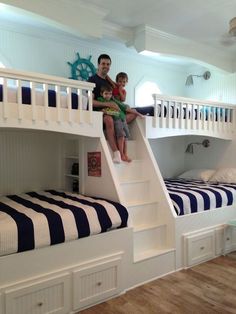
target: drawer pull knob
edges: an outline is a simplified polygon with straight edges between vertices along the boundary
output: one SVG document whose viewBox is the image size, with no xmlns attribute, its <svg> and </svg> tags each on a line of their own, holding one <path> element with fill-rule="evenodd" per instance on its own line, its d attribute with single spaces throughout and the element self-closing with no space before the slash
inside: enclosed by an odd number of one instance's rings
<svg viewBox="0 0 236 314">
<path fill-rule="evenodd" d="M 229 241 L 230 239 L 230 237 L 227 237 L 226 240 Z"/>
<path fill-rule="evenodd" d="M 38 302 L 38 304 L 37 304 L 39 307 L 43 306 L 43 302 Z"/>
<path fill-rule="evenodd" d="M 204 250 L 205 247 L 203 246 L 199 248 L 201 249 L 199 250 Z"/>
<path fill-rule="evenodd" d="M 102 284 L 102 282 L 100 280 L 98 283 L 97 281 L 97 286 L 101 286 Z"/>
</svg>

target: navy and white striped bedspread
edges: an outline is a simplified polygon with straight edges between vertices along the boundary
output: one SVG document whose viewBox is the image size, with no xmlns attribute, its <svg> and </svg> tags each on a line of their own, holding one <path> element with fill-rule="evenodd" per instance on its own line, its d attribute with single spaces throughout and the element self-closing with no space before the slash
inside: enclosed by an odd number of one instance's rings
<svg viewBox="0 0 236 314">
<path fill-rule="evenodd" d="M 113 229 L 127 227 L 128 213 L 125 207 L 118 203 L 98 198 L 93 198 L 77 194 L 48 190 L 39 192 L 31 192 L 19 195 L 12 195 L 0 198 L 0 256 L 56 244 L 108 231 Z"/>
<path fill-rule="evenodd" d="M 176 212 L 178 216 L 193 213 L 200 212 L 221 207 L 231 205 L 236 202 L 236 184 L 217 184 L 200 181 L 187 180 L 181 179 L 166 179 L 165 182 L 167 189 L 173 204 Z"/>
</svg>

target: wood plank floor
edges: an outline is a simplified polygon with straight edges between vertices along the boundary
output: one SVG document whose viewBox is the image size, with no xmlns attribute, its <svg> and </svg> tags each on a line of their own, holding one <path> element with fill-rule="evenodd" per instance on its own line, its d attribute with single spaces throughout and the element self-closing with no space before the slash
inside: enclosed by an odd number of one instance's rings
<svg viewBox="0 0 236 314">
<path fill-rule="evenodd" d="M 190 269 L 180 271 L 169 275 L 129 291 L 125 294 L 113 299 L 80 312 L 80 314 L 151 314 L 165 313 L 186 314 L 212 314 L 218 313 L 223 314 L 232 313 L 236 313 L 236 251 L 226 256 L 222 256 L 208 262 L 195 266 Z"/>
</svg>

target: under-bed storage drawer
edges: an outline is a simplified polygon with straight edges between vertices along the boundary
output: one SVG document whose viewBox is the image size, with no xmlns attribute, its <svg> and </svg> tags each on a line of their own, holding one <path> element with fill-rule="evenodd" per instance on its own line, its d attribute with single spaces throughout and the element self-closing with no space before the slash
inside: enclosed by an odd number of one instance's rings
<svg viewBox="0 0 236 314">
<path fill-rule="evenodd" d="M 185 247 L 185 254 L 186 266 L 191 266 L 208 260 L 214 258 L 215 254 L 215 237 L 214 230 L 209 231 L 201 232 L 193 234 L 188 234 L 184 235 Z"/>
<path fill-rule="evenodd" d="M 75 310 L 98 302 L 106 299 L 112 296 L 121 292 L 121 257 L 116 258 L 92 265 L 88 267 L 79 268 L 73 272 L 73 309 Z"/>
<path fill-rule="evenodd" d="M 68 314 L 70 310 L 69 282 L 70 277 L 69 273 L 64 273 L 64 274 L 50 278 L 45 280 L 41 280 L 35 283 L 31 284 L 24 283 L 26 284 L 17 287 L 6 290 L 5 292 L 6 314 L 44 314 L 48 313 L 52 314 Z"/>
</svg>

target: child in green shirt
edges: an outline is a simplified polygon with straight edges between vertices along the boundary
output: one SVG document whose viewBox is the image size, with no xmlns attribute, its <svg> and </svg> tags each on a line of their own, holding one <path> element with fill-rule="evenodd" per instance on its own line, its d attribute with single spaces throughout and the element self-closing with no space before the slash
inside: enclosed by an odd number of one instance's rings
<svg viewBox="0 0 236 314">
<path fill-rule="evenodd" d="M 116 99 L 112 98 L 112 88 L 110 85 L 106 85 L 101 87 L 101 97 L 97 98 L 97 100 L 105 103 L 106 102 L 115 102 L 118 106 L 120 110 L 116 110 L 109 108 L 104 107 L 103 111 L 105 115 L 106 114 L 112 115 L 114 122 L 115 133 L 116 135 L 118 148 L 120 153 L 120 157 L 122 161 L 131 162 L 131 160 L 128 156 L 126 150 L 126 141 L 130 136 L 130 134 L 128 126 L 126 120 L 126 113 L 130 112 L 134 113 L 138 116 L 142 116 L 141 114 L 136 111 L 132 109 L 127 105 L 121 102 Z M 113 161 L 116 162 L 116 160 Z"/>
</svg>

